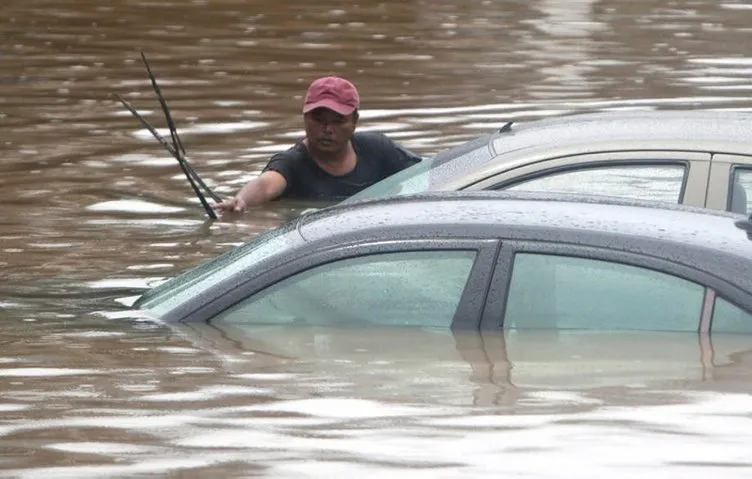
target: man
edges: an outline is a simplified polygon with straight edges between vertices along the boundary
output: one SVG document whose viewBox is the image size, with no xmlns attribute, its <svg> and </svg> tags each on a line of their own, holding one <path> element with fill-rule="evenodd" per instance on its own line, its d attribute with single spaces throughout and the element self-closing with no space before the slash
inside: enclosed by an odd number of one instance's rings
<svg viewBox="0 0 752 479">
<path fill-rule="evenodd" d="M 273 156 L 260 175 L 246 184 L 234 197 L 226 200 L 215 206 L 221 212 L 242 212 L 249 206 L 259 204 L 282 197 L 310 200 L 334 201 L 346 198 L 379 181 L 422 160 L 418 156 L 402 148 L 382 134 L 370 132 L 355 133 L 358 120 L 359 95 L 355 86 L 347 80 L 337 77 L 324 77 L 314 81 L 307 91 L 303 108 L 305 138 L 289 149 Z"/>
</svg>

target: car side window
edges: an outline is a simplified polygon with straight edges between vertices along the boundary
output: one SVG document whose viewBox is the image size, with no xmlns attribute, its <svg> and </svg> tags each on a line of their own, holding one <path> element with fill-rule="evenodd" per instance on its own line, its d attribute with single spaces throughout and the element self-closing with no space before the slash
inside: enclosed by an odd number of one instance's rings
<svg viewBox="0 0 752 479">
<path fill-rule="evenodd" d="M 290 277 L 250 297 L 214 318 L 212 322 L 243 324 L 369 325 L 450 327 L 478 252 L 472 250 L 442 250 L 383 253 L 344 259 L 314 267 Z"/>
<path fill-rule="evenodd" d="M 734 305 L 721 297 L 716 297 L 713 312 L 711 327 L 712 332 L 725 333 L 752 333 L 752 314 Z"/>
<path fill-rule="evenodd" d="M 520 253 L 515 255 L 504 320 L 504 329 L 555 329 L 698 331 L 705 288 L 693 282 L 668 274 L 645 268 L 614 262 L 577 257 L 543 254 Z"/>
<path fill-rule="evenodd" d="M 548 172 L 530 179 L 523 180 L 507 187 L 501 186 L 493 189 L 502 189 L 512 191 L 524 191 L 554 193 L 600 195 L 675 203 L 680 203 L 685 177 L 685 166 L 680 164 L 654 165 L 594 166 Z"/>
<path fill-rule="evenodd" d="M 752 169 L 738 168 L 733 169 L 730 194 L 730 201 L 729 210 L 736 213 L 748 214 L 752 213 Z"/>
</svg>

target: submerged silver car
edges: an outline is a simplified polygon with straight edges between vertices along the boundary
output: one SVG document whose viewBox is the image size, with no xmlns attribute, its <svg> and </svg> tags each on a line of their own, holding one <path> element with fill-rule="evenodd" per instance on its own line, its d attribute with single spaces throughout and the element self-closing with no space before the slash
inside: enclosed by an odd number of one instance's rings
<svg viewBox="0 0 752 479">
<path fill-rule="evenodd" d="M 432 190 L 496 190 L 605 195 L 668 202 L 745 213 L 752 213 L 752 114 L 729 111 L 640 111 L 575 115 L 521 123 L 508 123 L 499 130 L 439 154 L 361 191 L 346 202 L 392 195 L 412 194 Z"/>
<path fill-rule="evenodd" d="M 146 293 L 134 306 L 168 322 L 207 322 L 218 325 L 401 327 L 422 327 L 479 330 L 521 329 L 683 331 L 752 333 L 752 222 L 742 215 L 676 205 L 618 199 L 481 192 L 451 192 L 398 197 L 340 205 L 308 213 Z"/>
</svg>

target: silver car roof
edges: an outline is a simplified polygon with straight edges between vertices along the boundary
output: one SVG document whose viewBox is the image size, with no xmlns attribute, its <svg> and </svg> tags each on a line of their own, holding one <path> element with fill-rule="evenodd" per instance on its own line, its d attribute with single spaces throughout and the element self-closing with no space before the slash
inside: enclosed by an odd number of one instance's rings
<svg viewBox="0 0 752 479">
<path fill-rule="evenodd" d="M 597 153 L 607 151 L 667 150 L 752 155 L 752 114 L 738 111 L 718 111 L 702 110 L 690 111 L 654 110 L 652 111 L 604 112 L 563 116 L 505 125 L 500 131 L 484 135 L 474 140 L 437 154 L 430 166 L 428 178 L 431 189 L 458 190 L 516 165 L 547 158 L 554 158 L 577 154 Z"/>
<path fill-rule="evenodd" d="M 745 231 L 736 226 L 734 222 L 748 220 L 742 215 L 681 205 L 603 197 L 484 191 L 468 192 L 436 192 L 343 204 L 305 215 L 299 219 L 297 230 L 308 241 L 342 242 L 344 237 L 360 236 L 388 242 L 391 234 L 419 231 L 432 231 L 445 236 L 483 236 L 513 239 L 540 240 L 556 237 L 562 242 L 601 245 L 620 250 L 631 250 L 712 270 L 722 263 L 728 265 L 730 277 L 738 277 L 752 292 L 752 243 Z"/>
<path fill-rule="evenodd" d="M 527 148 L 555 149 L 592 141 L 600 145 L 615 144 L 632 145 L 639 144 L 649 148 L 653 142 L 706 151 L 748 154 L 752 154 L 752 114 L 747 112 L 699 110 L 686 111 L 666 110 L 606 112 L 565 116 L 512 124 L 508 131 L 495 134 L 490 141 L 495 153 L 499 155 Z"/>
</svg>

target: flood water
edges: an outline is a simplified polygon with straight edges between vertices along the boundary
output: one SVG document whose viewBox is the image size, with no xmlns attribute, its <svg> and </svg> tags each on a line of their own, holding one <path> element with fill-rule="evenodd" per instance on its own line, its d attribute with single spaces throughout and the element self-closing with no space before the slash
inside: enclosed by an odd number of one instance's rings
<svg viewBox="0 0 752 479">
<path fill-rule="evenodd" d="M 210 328 L 175 329 L 135 318 L 125 305 L 149 285 L 205 261 L 294 216 L 309 205 L 279 202 L 231 220 L 207 221 L 176 163 L 111 95 L 118 92 L 161 129 L 166 126 L 139 55 L 144 51 L 164 91 L 193 166 L 221 196 L 231 195 L 261 169 L 270 154 L 293 144 L 302 134 L 300 110 L 305 87 L 316 76 L 339 73 L 356 83 L 362 95 L 361 129 L 381 130 L 416 152 L 427 156 L 499 127 L 502 123 L 577 112 L 626 109 L 748 109 L 752 108 L 751 4 L 736 0 L 430 0 L 372 1 L 166 0 L 2 0 L 0 22 L 0 475 L 7 477 L 130 477 L 144 475 L 192 477 L 501 477 L 622 477 L 651 474 L 663 477 L 751 476 L 752 384 L 748 359 L 752 338 L 665 338 L 511 337 L 454 336 L 447 332 L 351 333 L 311 330 L 221 332 Z"/>
</svg>

